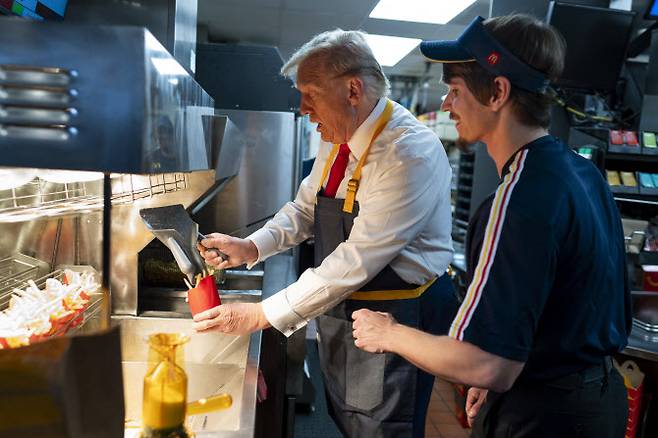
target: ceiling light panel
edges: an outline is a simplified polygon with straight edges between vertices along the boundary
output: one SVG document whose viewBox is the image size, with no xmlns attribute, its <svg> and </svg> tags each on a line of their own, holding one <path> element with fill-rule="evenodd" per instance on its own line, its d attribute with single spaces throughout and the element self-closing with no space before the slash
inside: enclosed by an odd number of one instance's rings
<svg viewBox="0 0 658 438">
<path fill-rule="evenodd" d="M 397 0 L 380 0 L 368 17 L 372 18 L 412 22 L 439 24 L 446 24 L 461 12 L 473 4 L 477 0 L 407 0 L 403 1 Z"/>
<path fill-rule="evenodd" d="M 421 43 L 420 39 L 389 36 L 373 34 L 366 34 L 366 39 L 377 61 L 383 66 L 394 66 L 411 51 Z"/>
</svg>

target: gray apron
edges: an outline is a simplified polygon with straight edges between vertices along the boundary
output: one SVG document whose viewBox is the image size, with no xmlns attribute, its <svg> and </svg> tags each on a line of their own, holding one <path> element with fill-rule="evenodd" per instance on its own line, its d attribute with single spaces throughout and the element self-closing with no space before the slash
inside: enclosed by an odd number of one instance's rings
<svg viewBox="0 0 658 438">
<path fill-rule="evenodd" d="M 451 282 L 446 274 L 438 278 L 419 298 L 375 301 L 347 299 L 317 318 L 319 353 L 329 412 L 343 434 L 351 438 L 407 437 L 422 438 L 424 434 L 425 418 L 433 384 L 434 377 L 420 370 L 396 354 L 371 354 L 356 348 L 352 334 L 351 312 L 361 308 L 391 313 L 398 322 L 434 334 L 446 334 L 458 308 Z M 354 218 L 358 215 L 358 202 L 350 214 L 343 211 L 343 199 L 328 198 L 319 193 L 315 209 L 315 262 L 318 266 L 339 244 L 347 239 L 352 228 Z M 419 285 L 408 284 L 398 276 L 390 266 L 386 267 L 359 291 L 374 291 L 416 289 Z"/>
</svg>

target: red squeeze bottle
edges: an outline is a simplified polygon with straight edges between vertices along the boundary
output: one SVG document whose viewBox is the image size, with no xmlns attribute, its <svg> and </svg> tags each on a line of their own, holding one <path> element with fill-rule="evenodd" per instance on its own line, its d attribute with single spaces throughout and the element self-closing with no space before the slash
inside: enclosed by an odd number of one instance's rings
<svg viewBox="0 0 658 438">
<path fill-rule="evenodd" d="M 221 304 L 214 276 L 210 275 L 203 278 L 196 287 L 188 290 L 188 300 L 190 309 L 193 316 L 199 313 L 217 306 Z"/>
</svg>

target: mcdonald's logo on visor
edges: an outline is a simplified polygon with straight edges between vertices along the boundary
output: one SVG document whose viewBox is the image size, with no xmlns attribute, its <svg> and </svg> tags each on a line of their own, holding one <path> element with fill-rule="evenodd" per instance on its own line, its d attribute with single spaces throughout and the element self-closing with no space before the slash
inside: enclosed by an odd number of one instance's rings
<svg viewBox="0 0 658 438">
<path fill-rule="evenodd" d="M 493 52 L 489 54 L 487 58 L 487 62 L 492 66 L 497 64 L 499 60 L 500 56 L 498 53 L 494 52 Z"/>
</svg>

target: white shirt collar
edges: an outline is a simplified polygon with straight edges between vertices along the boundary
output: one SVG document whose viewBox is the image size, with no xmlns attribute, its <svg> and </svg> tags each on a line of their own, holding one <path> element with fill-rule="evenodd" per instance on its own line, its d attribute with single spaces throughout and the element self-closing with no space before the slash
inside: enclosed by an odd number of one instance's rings
<svg viewBox="0 0 658 438">
<path fill-rule="evenodd" d="M 376 122 L 379 117 L 384 111 L 387 100 L 385 97 L 381 97 L 371 113 L 357 129 L 348 142 L 348 144 L 351 152 L 358 160 L 361 155 L 368 146 L 375 127 Z"/>
</svg>

